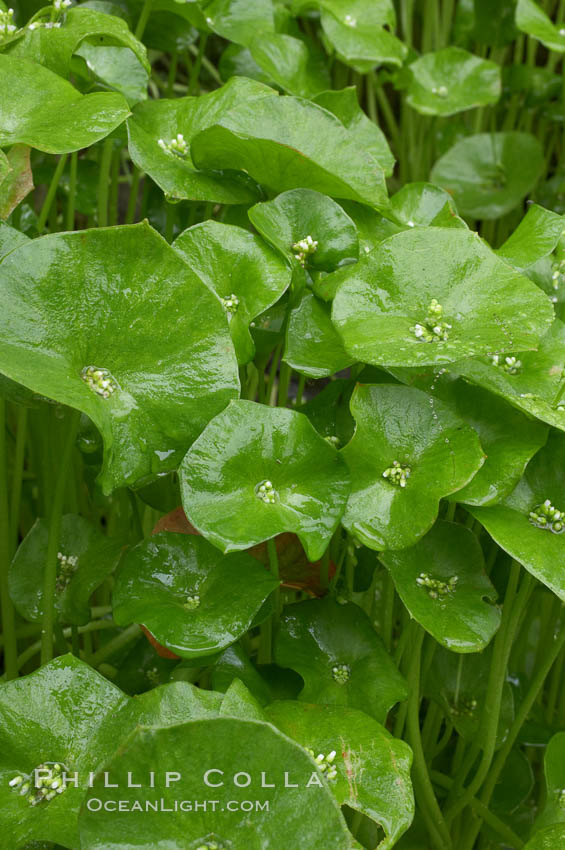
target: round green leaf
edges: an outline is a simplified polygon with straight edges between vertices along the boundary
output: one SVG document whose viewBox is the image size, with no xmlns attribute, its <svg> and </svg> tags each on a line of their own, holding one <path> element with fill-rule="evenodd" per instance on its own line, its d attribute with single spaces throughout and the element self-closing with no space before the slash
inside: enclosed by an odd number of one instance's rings
<svg viewBox="0 0 565 850">
<path fill-rule="evenodd" d="M 138 729 L 124 742 L 119 753 L 105 768 L 122 790 L 119 796 L 130 801 L 129 811 L 96 811 L 99 802 L 115 799 L 117 790 L 104 787 L 104 775 L 99 773 L 81 813 L 81 847 L 85 850 L 166 850 L 182 850 L 217 845 L 236 850 L 264 850 L 276 846 L 282 835 L 288 847 L 329 847 L 345 850 L 351 847 L 350 836 L 337 804 L 324 781 L 317 785 L 318 770 L 304 750 L 269 724 L 254 720 L 220 717 L 196 720 L 173 727 Z M 185 807 L 174 810 L 174 802 L 208 799 L 214 797 L 219 804 L 197 810 Z M 251 796 L 267 807 L 251 816 L 240 804 Z M 175 815 L 169 816 L 144 809 L 156 798 Z M 128 771 L 139 778 L 142 788 L 126 792 Z M 165 772 L 178 772 L 180 778 L 166 787 Z M 203 778 L 209 769 L 216 771 L 207 777 L 216 787 L 207 787 Z M 155 772 L 155 788 L 150 788 L 147 779 L 150 771 Z M 139 801 L 139 807 L 132 810 L 134 801 Z"/>
<path fill-rule="evenodd" d="M 308 98 L 328 88 L 331 83 L 326 66 L 318 61 L 316 56 L 301 39 L 283 33 L 263 32 L 255 34 L 249 45 L 251 57 L 268 77 L 274 83 L 290 94 Z"/>
<path fill-rule="evenodd" d="M 258 237 L 239 227 L 208 220 L 186 230 L 174 241 L 174 246 L 184 257 L 192 269 L 220 299 L 226 312 L 239 363 L 246 363 L 254 357 L 255 349 L 249 330 L 250 322 L 275 303 L 290 285 L 291 274 L 288 265 L 268 246 Z"/>
<path fill-rule="evenodd" d="M 477 57 L 459 47 L 450 46 L 433 53 L 427 53 L 409 65 L 410 81 L 407 91 L 406 102 L 421 114 L 448 116 L 475 107 L 496 103 L 501 93 L 501 68 L 494 62 Z"/>
<path fill-rule="evenodd" d="M 347 706 L 364 711 L 382 723 L 391 707 L 408 696 L 406 683 L 389 656 L 366 614 L 354 603 L 341 604 L 330 597 L 321 600 L 306 601 L 289 606 L 285 609 L 275 640 L 274 651 L 275 660 L 281 667 L 288 667 L 299 673 L 305 684 L 299 695 L 300 701 L 317 704 Z"/>
<path fill-rule="evenodd" d="M 0 802 L 3 835 L 12 847 L 33 839 L 51 841 L 70 848 L 79 846 L 77 823 L 78 810 L 85 795 L 89 774 L 115 750 L 117 740 L 103 728 L 106 721 L 127 703 L 128 699 L 122 692 L 86 664 L 69 654 L 56 659 L 29 676 L 3 684 L 0 690 Z M 34 770 L 48 763 L 61 763 L 70 777 L 78 771 L 78 787 L 69 782 L 64 791 L 51 800 L 32 805 L 27 796 L 20 793 L 22 786 L 10 787 L 9 783 L 18 776 L 31 776 L 31 792 L 33 796 Z"/>
<path fill-rule="evenodd" d="M 92 419 L 103 436 L 105 451 L 100 481 L 106 492 L 149 474 L 172 469 L 206 423 L 237 394 L 239 385 L 236 362 L 223 307 L 183 260 L 147 223 L 135 225 L 47 236 L 24 245 L 4 258 L 0 266 L 1 297 L 0 370 L 30 389 L 80 410 Z M 109 391 L 98 385 L 91 370 L 103 370 L 103 381 L 109 380 Z"/>
<path fill-rule="evenodd" d="M 55 608 L 61 621 L 81 625 L 90 621 L 90 597 L 117 565 L 121 549 L 120 541 L 106 537 L 90 522 L 79 516 L 69 514 L 62 516 L 57 569 Z M 41 621 L 43 614 L 43 579 L 47 555 L 49 524 L 45 519 L 37 519 L 35 523 L 18 548 L 11 565 L 9 575 L 10 596 L 21 616 L 32 622 Z"/>
<path fill-rule="evenodd" d="M 355 134 L 350 133 L 336 117 L 326 110 L 306 100 L 288 96 L 284 97 L 262 97 L 216 117 L 214 125 L 198 133 L 192 141 L 191 152 L 193 161 L 197 167 L 205 169 L 236 169 L 245 171 L 269 190 L 276 193 L 300 187 L 313 189 L 333 197 L 355 200 L 377 207 L 386 205 L 387 201 L 383 170 L 374 158 L 359 147 Z"/>
<path fill-rule="evenodd" d="M 441 188 L 430 183 L 418 182 L 406 184 L 391 198 L 391 207 L 397 220 L 407 227 L 422 226 L 451 227 L 467 227 L 462 219 L 458 216 L 451 196 Z"/>
<path fill-rule="evenodd" d="M 113 46 L 105 47 L 95 46 L 85 40 L 78 49 L 76 55 L 82 57 L 86 65 L 86 74 L 89 80 L 93 77 L 104 86 L 121 93 L 126 99 L 129 105 L 132 106 L 146 99 L 149 75 L 146 69 L 129 48 Z"/>
<path fill-rule="evenodd" d="M 380 557 L 392 576 L 397 591 L 411 616 L 441 644 L 452 651 L 468 653 L 481 651 L 489 643 L 500 624 L 500 612 L 493 604 L 497 597 L 497 592 L 485 574 L 482 550 L 476 536 L 469 530 L 458 524 L 439 521 L 414 547 L 396 552 L 385 552 Z"/>
<path fill-rule="evenodd" d="M 558 525 L 555 532 L 551 522 L 544 527 L 534 524 L 530 515 L 532 511 L 539 514 L 539 508 L 547 499 L 559 511 L 564 510 L 565 472 L 565 435 L 554 432 L 550 436 L 546 446 L 539 451 L 528 465 L 523 478 L 510 496 L 499 505 L 488 507 L 474 507 L 469 510 L 499 545 L 561 599 L 565 601 L 565 533 L 561 533 Z"/>
<path fill-rule="evenodd" d="M 455 415 L 446 405 L 413 388 L 391 385 L 358 385 L 351 399 L 351 411 L 356 422 L 354 437 L 341 452 L 351 471 L 352 489 L 342 524 L 369 548 L 379 550 L 407 548 L 417 542 L 432 526 L 437 516 L 440 499 L 458 490 L 471 479 L 483 463 L 483 454 L 476 432 Z M 396 482 L 390 472 L 396 462 L 407 477 Z"/>
<path fill-rule="evenodd" d="M 452 195 L 461 214 L 480 219 L 496 219 L 506 214 L 519 204 L 535 186 L 544 168 L 544 154 L 540 143 L 532 134 L 511 131 L 507 132 L 475 134 L 458 142 L 436 162 L 431 173 L 431 180 L 445 189 Z"/>
<path fill-rule="evenodd" d="M 535 827 L 537 831 L 555 824 L 561 824 L 565 835 L 565 774 L 565 732 L 557 732 L 548 742 L 544 758 L 544 769 L 546 788 L 545 806 L 536 820 Z M 553 846 L 558 847 L 559 843 Z"/>
<path fill-rule="evenodd" d="M 138 544 L 127 555 L 117 575 L 113 599 L 114 619 L 120 626 L 135 622 L 142 623 L 159 642 L 182 657 L 193 658 L 209 655 L 222 649 L 234 642 L 249 629 L 262 604 L 279 584 L 255 559 L 245 553 L 224 556 L 202 537 L 163 532 Z"/>
<path fill-rule="evenodd" d="M 521 269 L 525 269 L 552 253 L 555 249 L 560 239 L 565 232 L 565 221 L 564 217 L 534 204 L 530 206 L 526 214 L 516 229 L 497 251 L 498 255 L 511 264 Z"/>
<path fill-rule="evenodd" d="M 414 801 L 410 778 L 412 753 L 407 744 L 395 738 L 381 725 L 361 711 L 341 707 L 313 705 L 290 701 L 276 701 L 266 708 L 268 719 L 282 731 L 306 749 L 313 751 L 315 756 L 337 754 L 323 772 L 327 775 L 328 769 L 335 768 L 336 776 L 328 782 L 337 802 L 364 814 L 381 825 L 387 837 L 379 846 L 379 850 L 391 848 L 411 824 L 414 813 Z"/>
<path fill-rule="evenodd" d="M 242 719 L 265 721 L 267 720 L 265 713 L 261 705 L 247 688 L 240 680 L 236 678 L 231 683 L 223 699 L 220 711 L 220 716 L 225 717 L 238 717 Z"/>
<path fill-rule="evenodd" d="M 188 682 L 182 681 L 175 681 L 151 689 L 130 699 L 120 710 L 113 721 L 119 734 L 123 736 L 139 726 L 157 726 L 161 727 L 174 726 L 195 719 L 218 716 L 224 695 L 199 688 Z"/>
<path fill-rule="evenodd" d="M 128 104 L 121 94 L 110 92 L 96 92 L 83 96 L 69 83 L 51 71 L 29 60 L 0 54 L 0 76 L 2 80 L 3 93 L 0 102 L 0 147 L 21 143 L 48 153 L 66 153 L 85 148 L 104 138 L 124 122 L 129 113 Z"/>
<path fill-rule="evenodd" d="M 266 34 L 274 31 L 275 25 L 273 3 L 269 0 L 214 0 L 210 2 L 201 4 L 205 7 L 206 23 L 211 30 L 229 41 L 242 45 L 248 46 L 258 32 Z"/>
<path fill-rule="evenodd" d="M 534 347 L 553 319 L 553 310 L 549 299 L 533 284 L 497 257 L 477 235 L 463 228 L 412 228 L 386 240 L 357 264 L 339 272 L 341 282 L 333 302 L 332 319 L 343 339 L 346 350 L 357 360 L 378 365 L 418 366 L 425 364 L 445 364 L 467 357 L 508 348 L 522 350 Z M 440 337 L 431 332 L 437 318 L 447 330 Z M 433 339 L 429 341 L 418 333 L 423 326 Z M 440 316 L 430 314 L 435 303 Z"/>
<path fill-rule="evenodd" d="M 534 835 L 527 843 L 524 847 L 524 850 L 556 850 L 565 843 L 565 825 L 554 825 L 535 833 Z"/>
<path fill-rule="evenodd" d="M 164 192 L 173 199 L 188 199 L 230 204 L 250 203 L 257 199 L 257 191 L 253 183 L 230 171 L 236 166 L 229 160 L 220 167 L 229 173 L 204 173 L 195 168 L 189 151 L 191 142 L 195 136 L 227 114 L 238 112 L 246 107 L 258 110 L 258 101 L 263 98 L 276 97 L 276 92 L 263 84 L 242 78 L 234 78 L 221 88 L 200 97 L 150 100 L 137 106 L 128 122 L 129 153 L 134 163 L 151 177 Z M 183 136 L 187 152 L 185 156 L 163 149 L 158 140 L 168 144 L 180 134 Z"/>
<path fill-rule="evenodd" d="M 536 39 L 549 49 L 561 53 L 565 52 L 565 31 L 560 24 L 555 25 L 541 7 L 533 0 L 518 0 L 516 11 L 516 24 L 519 29 Z"/>
<path fill-rule="evenodd" d="M 180 468 L 181 491 L 184 509 L 189 520 L 204 536 L 225 552 L 244 549 L 286 531 L 292 531 L 298 535 L 309 559 L 313 561 L 321 558 L 342 515 L 349 490 L 349 477 L 346 466 L 332 446 L 318 435 L 305 415 L 283 408 L 273 408 L 242 400 L 233 402 L 209 424 L 187 453 Z"/>
<path fill-rule="evenodd" d="M 304 292 L 300 301 L 290 312 L 288 321 L 285 348 L 283 358 L 292 368 L 309 377 L 318 378 L 328 376 L 348 367 L 355 361 L 344 351 L 343 344 L 331 320 L 330 307 L 310 292 Z"/>
</svg>

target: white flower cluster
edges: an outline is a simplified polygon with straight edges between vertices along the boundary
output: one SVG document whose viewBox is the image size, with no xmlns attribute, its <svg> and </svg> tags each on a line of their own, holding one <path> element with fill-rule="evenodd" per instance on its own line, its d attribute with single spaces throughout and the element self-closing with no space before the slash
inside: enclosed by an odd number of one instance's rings
<svg viewBox="0 0 565 850">
<path fill-rule="evenodd" d="M 381 475 L 392 484 L 393 484 L 402 488 L 406 488 L 406 482 L 411 473 L 410 467 L 401 465 L 399 461 L 394 460 L 392 466 L 386 469 Z"/>
<path fill-rule="evenodd" d="M 338 449 L 340 442 L 339 437 L 338 437 L 334 435 L 329 435 L 324 438 L 326 442 Z"/>
<path fill-rule="evenodd" d="M 351 675 L 351 671 L 349 665 L 345 664 L 337 664 L 332 667 L 332 676 L 335 681 L 339 684 L 346 684 L 349 680 Z"/>
<path fill-rule="evenodd" d="M 10 8 L 6 11 L 0 10 L 0 36 L 6 36 L 16 31 L 17 28 L 13 21 L 14 9 Z"/>
<path fill-rule="evenodd" d="M 227 850 L 228 845 L 219 840 L 212 836 L 209 836 L 200 843 L 198 845 L 194 850 Z"/>
<path fill-rule="evenodd" d="M 56 11 L 62 11 L 68 8 L 72 5 L 72 0 L 53 0 L 53 6 Z"/>
<path fill-rule="evenodd" d="M 57 762 L 40 764 L 30 775 L 18 774 L 9 781 L 9 786 L 13 791 L 26 798 L 31 806 L 35 806 L 43 802 L 48 802 L 66 790 L 64 775 L 66 769 L 64 765 Z"/>
<path fill-rule="evenodd" d="M 78 561 L 78 556 L 71 555 L 67 556 L 60 552 L 57 553 L 58 563 L 58 573 L 56 583 L 56 589 L 60 592 L 64 591 L 68 585 L 77 567 Z"/>
<path fill-rule="evenodd" d="M 224 307 L 227 311 L 231 313 L 235 313 L 239 306 L 239 299 L 233 292 L 231 295 L 225 298 L 221 298 L 222 303 Z"/>
<path fill-rule="evenodd" d="M 82 369 L 81 376 L 92 391 L 106 399 L 114 393 L 118 386 L 110 372 L 106 369 L 93 366 L 89 366 Z"/>
<path fill-rule="evenodd" d="M 168 142 L 161 138 L 158 140 L 158 144 L 163 151 L 174 154 L 184 159 L 189 153 L 189 147 L 182 134 L 178 132 L 177 136 Z"/>
<path fill-rule="evenodd" d="M 442 321 L 443 311 L 442 305 L 434 298 L 430 303 L 428 310 L 428 315 L 423 323 L 417 323 L 409 329 L 419 341 L 426 342 L 430 342 L 447 341 L 452 325 Z"/>
<path fill-rule="evenodd" d="M 478 704 L 476 699 L 472 698 L 462 698 L 457 703 L 450 706 L 450 712 L 453 716 L 460 717 L 472 717 L 477 709 Z"/>
<path fill-rule="evenodd" d="M 199 594 L 195 593 L 191 593 L 191 594 L 187 596 L 186 600 L 183 605 L 184 608 L 188 610 L 193 610 L 199 607 L 201 602 Z"/>
<path fill-rule="evenodd" d="M 516 375 L 520 373 L 522 369 L 522 361 L 513 356 L 506 356 L 495 354 L 490 357 L 493 365 L 501 368 L 510 375 Z"/>
<path fill-rule="evenodd" d="M 443 599 L 454 591 L 459 580 L 459 576 L 453 576 L 449 578 L 447 582 L 432 578 L 426 573 L 421 573 L 416 580 L 417 585 L 425 589 L 431 599 Z"/>
<path fill-rule="evenodd" d="M 548 498 L 543 503 L 532 510 L 529 514 L 529 521 L 537 527 L 545 529 L 557 534 L 562 533 L 565 528 L 565 512 L 559 510 L 554 507 Z"/>
<path fill-rule="evenodd" d="M 41 27 L 45 29 L 56 29 L 61 27 L 61 22 L 37 22 L 37 21 L 29 24 L 27 29 L 32 30 L 37 29 Z"/>
<path fill-rule="evenodd" d="M 318 247 L 318 241 L 314 240 L 311 235 L 307 235 L 306 237 L 293 244 L 292 249 L 295 257 L 304 268 L 308 257 L 315 253 Z"/>
<path fill-rule="evenodd" d="M 331 782 L 337 778 L 337 768 L 335 764 L 336 751 L 334 750 L 327 754 L 320 753 L 316 756 L 314 750 L 310 748 L 305 748 L 307 753 L 312 757 L 321 773 L 323 773 L 326 779 Z"/>
<path fill-rule="evenodd" d="M 272 482 L 269 480 L 264 480 L 256 486 L 255 490 L 257 497 L 267 504 L 275 504 L 277 493 L 273 486 Z"/>
<path fill-rule="evenodd" d="M 432 93 L 437 96 L 441 98 L 446 98 L 448 95 L 448 90 L 446 86 L 442 85 L 438 86 L 440 87 L 433 87 L 432 89 Z"/>
</svg>

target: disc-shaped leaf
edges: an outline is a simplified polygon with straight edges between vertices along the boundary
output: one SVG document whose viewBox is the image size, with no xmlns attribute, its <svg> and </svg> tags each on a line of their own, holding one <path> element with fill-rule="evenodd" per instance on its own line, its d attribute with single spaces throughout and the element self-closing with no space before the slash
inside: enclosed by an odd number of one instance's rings
<svg viewBox="0 0 565 850">
<path fill-rule="evenodd" d="M 383 170 L 374 158 L 360 148 L 356 139 L 333 114 L 308 101 L 290 97 L 261 97 L 217 116 L 214 125 L 197 134 L 192 141 L 191 152 L 193 161 L 197 167 L 205 169 L 236 169 L 245 171 L 266 188 L 276 193 L 300 187 L 310 188 L 333 197 L 355 200 L 377 207 L 386 205 L 386 190 Z"/>
<path fill-rule="evenodd" d="M 275 846 L 283 834 L 286 845 L 293 847 L 329 847 L 345 850 L 351 847 L 350 836 L 338 806 L 325 782 L 317 782 L 319 774 L 311 759 L 300 746 L 266 722 L 220 717 L 193 721 L 173 727 L 137 729 L 122 745 L 119 753 L 105 768 L 121 790 L 120 796 L 130 800 L 129 811 L 104 811 L 104 802 L 116 797 L 116 789 L 104 788 L 104 775 L 99 773 L 81 814 L 81 847 L 85 850 L 105 850 L 132 847 L 132 835 L 138 850 L 154 850 L 165 847 L 169 850 L 218 846 L 238 850 Z M 175 811 L 174 817 L 156 816 L 147 805 L 157 797 L 171 812 L 175 802 L 199 800 L 212 794 L 219 804 L 198 810 L 184 806 Z M 251 793 L 266 808 L 255 817 L 242 815 L 241 801 L 249 801 Z M 127 793 L 128 771 L 143 785 Z M 165 784 L 165 772 L 178 773 L 179 779 Z M 155 788 L 150 788 L 147 779 L 150 771 L 155 772 Z"/>
<path fill-rule="evenodd" d="M 103 732 L 104 723 L 110 715 L 124 706 L 129 698 L 89 666 L 72 656 L 66 655 L 56 659 L 29 676 L 3 684 L 0 691 L 0 802 L 4 840 L 11 846 L 20 846 L 33 839 L 55 842 L 66 847 L 79 847 L 77 824 L 78 811 L 85 794 L 89 773 L 113 752 L 117 743 L 114 737 Z M 49 800 L 40 798 L 36 804 L 35 770 L 49 768 L 59 763 L 70 777 L 78 772 L 78 787 L 70 780 L 65 790 Z M 30 786 L 24 795 L 24 783 L 29 776 Z M 36 776 L 42 780 L 46 773 Z"/>
<path fill-rule="evenodd" d="M 91 82 L 93 77 L 97 82 L 103 86 L 119 92 L 125 97 L 130 107 L 142 101 L 147 99 L 147 90 L 149 78 L 149 74 L 144 66 L 129 48 L 116 46 L 100 47 L 85 41 L 80 46 L 75 55 L 80 57 L 85 61 L 84 76 Z M 79 74 L 75 67 L 74 74 Z"/>
<path fill-rule="evenodd" d="M 330 597 L 322 600 L 315 600 L 294 604 L 285 609 L 275 640 L 274 655 L 276 662 L 283 667 L 288 667 L 299 673 L 305 684 L 299 695 L 300 701 L 317 704 L 347 706 L 364 711 L 380 722 L 384 722 L 387 713 L 393 705 L 407 697 L 406 683 L 389 656 L 366 614 L 354 603 L 340 604 Z"/>
<path fill-rule="evenodd" d="M 370 548 L 379 550 L 407 548 L 417 542 L 432 526 L 437 516 L 440 499 L 458 490 L 471 479 L 483 463 L 483 454 L 476 432 L 440 401 L 430 403 L 430 397 L 417 389 L 392 385 L 358 385 L 351 399 L 351 411 L 356 422 L 354 437 L 341 452 L 351 471 L 352 488 L 342 525 Z"/>
<path fill-rule="evenodd" d="M 565 835 L 565 732 L 557 732 L 548 742 L 544 757 L 544 769 L 546 788 L 545 806 L 536 820 L 535 827 L 536 831 L 546 828 L 554 824 L 563 824 L 562 828 Z M 557 842 L 554 847 L 560 846 Z"/>
<path fill-rule="evenodd" d="M 249 42 L 249 50 L 252 58 L 267 76 L 270 82 L 279 86 L 287 93 L 308 98 L 328 88 L 331 83 L 327 69 L 314 52 L 303 40 L 284 33 L 276 32 L 260 32 Z"/>
<path fill-rule="evenodd" d="M 410 81 L 408 86 L 406 100 L 414 109 L 422 114 L 448 116 L 475 107 L 494 103 L 499 99 L 501 92 L 501 68 L 494 62 L 480 58 L 459 47 L 451 46 L 435 52 L 425 54 L 409 65 Z"/>
<path fill-rule="evenodd" d="M 177 237 L 173 245 L 185 258 L 192 269 L 220 299 L 226 312 L 233 342 L 240 363 L 246 363 L 253 358 L 255 349 L 249 330 L 249 323 L 277 301 L 290 284 L 291 274 L 288 265 L 267 245 L 258 237 L 243 228 L 208 220 L 186 230 Z"/>
<path fill-rule="evenodd" d="M 275 26 L 274 8 L 271 0 L 212 0 L 212 2 L 204 3 L 207 24 L 211 30 L 229 41 L 246 46 L 251 42 L 258 32 L 265 33 L 274 32 Z"/>
<path fill-rule="evenodd" d="M 140 622 L 166 647 L 182 657 L 193 658 L 209 655 L 230 645 L 249 629 L 262 604 L 279 584 L 255 559 L 245 553 L 224 556 L 213 546 L 201 537 L 163 532 L 140 543 L 129 552 L 118 572 L 113 598 L 114 618 L 119 625 Z"/>
<path fill-rule="evenodd" d="M 477 134 L 460 140 L 436 162 L 431 173 L 431 180 L 445 189 L 452 195 L 461 214 L 482 219 L 495 219 L 504 215 L 518 205 L 534 187 L 543 170 L 544 158 L 541 144 L 532 134 L 510 131 L 506 132 Z"/>
<path fill-rule="evenodd" d="M 397 221 L 402 222 L 406 227 L 423 226 L 448 227 L 467 227 L 462 219 L 458 216 L 451 196 L 444 190 L 430 183 L 418 182 L 406 184 L 391 197 L 391 207 Z"/>
<path fill-rule="evenodd" d="M 482 550 L 475 535 L 469 530 L 458 524 L 439 521 L 414 547 L 400 551 L 383 553 L 380 557 L 392 576 L 396 589 L 411 616 L 442 645 L 455 652 L 478 652 L 485 648 L 500 625 L 500 612 L 493 604 L 497 597 L 497 592 L 485 573 Z"/>
<path fill-rule="evenodd" d="M 300 301 L 291 311 L 289 315 L 284 353 L 284 361 L 297 371 L 309 377 L 318 378 L 328 376 L 348 367 L 354 362 L 344 349 L 342 341 L 331 320 L 330 307 L 310 292 L 304 292 Z"/>
<path fill-rule="evenodd" d="M 90 619 L 90 596 L 113 570 L 117 563 L 121 549 L 120 541 L 106 537 L 90 522 L 79 516 L 69 514 L 62 517 L 57 569 L 55 608 L 61 621 L 76 624 L 86 624 Z M 10 568 L 9 579 L 10 595 L 19 613 L 28 621 L 40 621 L 43 615 L 43 579 L 47 555 L 49 525 L 45 519 L 38 519 L 18 548 Z"/>
<path fill-rule="evenodd" d="M 565 430 L 565 325 L 556 319 L 541 340 L 537 351 L 525 352 L 515 355 L 516 360 L 507 361 L 508 354 L 503 346 L 500 354 L 486 358 L 475 358 L 457 364 L 457 372 L 469 380 L 506 399 L 509 403 L 523 411 L 561 430 Z"/>
<path fill-rule="evenodd" d="M 414 802 L 410 776 L 412 753 L 407 744 L 393 737 L 386 729 L 365 713 L 354 709 L 326 705 L 322 706 L 290 701 L 276 701 L 267 708 L 267 716 L 272 723 L 306 749 L 314 752 L 314 758 L 322 754 L 325 758 L 322 771 L 326 777 L 335 770 L 336 776 L 329 780 L 329 785 L 339 804 L 360 811 L 383 827 L 387 838 L 379 845 L 380 850 L 391 848 L 411 824 L 414 813 Z M 335 756 L 328 764 L 327 758 L 334 752 Z"/>
<path fill-rule="evenodd" d="M 100 480 L 106 491 L 149 474 L 172 468 L 206 423 L 238 393 L 237 366 L 223 307 L 187 264 L 147 223 L 135 225 L 48 236 L 30 242 L 5 257 L 0 266 L 1 304 L 0 370 L 9 377 L 46 396 L 81 410 L 92 419 L 104 437 L 105 454 Z"/>
<path fill-rule="evenodd" d="M 565 523 L 549 518 L 543 519 L 546 499 L 558 512 L 563 512 L 565 508 L 563 495 L 565 490 L 565 435 L 553 432 L 546 444 L 528 464 L 524 476 L 511 495 L 500 504 L 490 507 L 472 507 L 469 512 L 479 521 L 498 544 L 533 575 L 565 601 L 565 536 L 563 532 Z"/>
<path fill-rule="evenodd" d="M 565 843 L 565 825 L 559 824 L 555 824 L 539 831 L 534 834 L 524 847 L 524 850 L 554 850 Z"/>
<path fill-rule="evenodd" d="M 518 0 L 516 11 L 516 24 L 519 29 L 536 39 L 549 49 L 561 53 L 565 52 L 565 30 L 559 25 L 554 24 L 542 8 L 533 0 Z"/>
<path fill-rule="evenodd" d="M 564 217 L 544 208 L 534 204 L 528 208 L 527 213 L 516 229 L 497 251 L 497 254 L 511 264 L 519 268 L 524 269 L 532 265 L 553 252 L 565 230 L 565 221 Z"/>
<path fill-rule="evenodd" d="M 377 365 L 415 366 L 425 364 L 445 364 L 466 357 L 509 348 L 517 350 L 533 349 L 554 318 L 550 300 L 533 284 L 497 257 L 477 235 L 462 228 L 411 228 L 387 239 L 357 264 L 339 272 L 341 282 L 333 302 L 332 319 L 343 339 L 346 350 L 358 360 Z"/>
<path fill-rule="evenodd" d="M 190 143 L 196 134 L 225 117 L 246 107 L 258 110 L 258 99 L 276 97 L 276 92 L 263 84 L 242 78 L 234 78 L 221 88 L 200 97 L 150 100 L 137 106 L 128 122 L 129 152 L 134 163 L 151 177 L 168 196 L 177 199 L 202 200 L 228 204 L 251 203 L 258 197 L 253 182 L 232 172 L 235 164 L 228 160 L 218 168 L 228 170 L 226 174 L 200 172 L 194 165 L 190 153 Z M 165 149 L 179 134 L 185 139 L 179 151 Z"/>
<path fill-rule="evenodd" d="M 195 719 L 218 716 L 223 700 L 223 695 L 209 690 L 204 690 L 184 681 L 174 681 L 154 688 L 141 694 L 136 695 L 125 704 L 116 715 L 113 721 L 118 734 L 123 737 L 137 726 L 173 726 Z"/>
<path fill-rule="evenodd" d="M 82 95 L 69 83 L 51 71 L 30 60 L 0 54 L 0 76 L 2 80 L 2 93 L 0 97 L 0 147 L 21 143 L 48 153 L 65 153 L 85 148 L 106 137 L 128 117 L 129 109 L 126 101 L 121 94 L 110 92 L 98 92 Z"/>
<path fill-rule="evenodd" d="M 225 411 L 213 419 L 192 446 L 183 461 L 180 470 L 182 500 L 187 517 L 200 532 L 219 548 L 227 552 L 242 549 L 271 538 L 284 531 L 293 531 L 298 535 L 310 560 L 316 560 L 322 556 L 341 517 L 349 490 L 349 476 L 346 466 L 333 447 L 318 434 L 305 415 L 283 408 L 273 408 L 243 400 L 232 402 Z"/>
</svg>

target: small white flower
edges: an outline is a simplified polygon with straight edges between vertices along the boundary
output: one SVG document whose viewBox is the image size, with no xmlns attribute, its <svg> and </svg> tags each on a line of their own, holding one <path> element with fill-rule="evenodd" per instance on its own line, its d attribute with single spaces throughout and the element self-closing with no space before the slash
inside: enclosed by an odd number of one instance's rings
<svg viewBox="0 0 565 850">
<path fill-rule="evenodd" d="M 318 247 L 318 241 L 313 239 L 311 235 L 307 235 L 306 237 L 293 244 L 292 248 L 295 257 L 302 266 L 305 267 L 307 258 L 311 255 L 315 253 Z"/>
<path fill-rule="evenodd" d="M 262 501 L 267 504 L 274 504 L 278 495 L 271 481 L 269 480 L 265 480 L 256 485 L 255 490 L 256 496 Z"/>
<path fill-rule="evenodd" d="M 333 666 L 331 671 L 333 679 L 339 684 L 345 684 L 350 680 L 351 671 L 349 665 L 345 664 L 337 664 Z"/>
<path fill-rule="evenodd" d="M 118 388 L 118 384 L 113 377 L 110 372 L 106 369 L 93 366 L 83 367 L 81 374 L 82 378 L 93 392 L 106 399 L 110 397 Z"/>
</svg>

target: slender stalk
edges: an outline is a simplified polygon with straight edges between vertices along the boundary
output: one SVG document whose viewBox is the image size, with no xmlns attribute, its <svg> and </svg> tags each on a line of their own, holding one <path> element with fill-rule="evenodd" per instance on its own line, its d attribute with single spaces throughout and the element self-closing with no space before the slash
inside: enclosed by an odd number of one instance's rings
<svg viewBox="0 0 565 850">
<path fill-rule="evenodd" d="M 100 155 L 99 174 L 97 198 L 98 214 L 98 227 L 104 227 L 108 225 L 108 206 L 110 173 L 112 160 L 113 142 L 111 138 L 107 138 L 103 142 Z"/>
<path fill-rule="evenodd" d="M 71 152 L 70 169 L 69 194 L 67 203 L 65 225 L 66 230 L 70 231 L 74 230 L 75 210 L 75 204 L 77 181 L 78 155 L 77 151 Z"/>
<path fill-rule="evenodd" d="M 26 407 L 20 406 L 17 411 L 17 425 L 16 446 L 14 455 L 12 485 L 10 509 L 10 536 L 12 552 L 16 551 L 18 540 L 18 533 L 23 475 L 27 430 L 28 411 Z"/>
<path fill-rule="evenodd" d="M 11 546 L 10 521 L 8 499 L 8 476 L 6 460 L 6 400 L 0 397 L 0 604 L 2 619 L 4 646 L 4 664 L 6 680 L 17 677 L 17 644 L 15 628 L 15 612 L 9 593 L 8 575 L 11 559 Z"/>
<path fill-rule="evenodd" d="M 141 13 L 136 26 L 135 33 L 135 37 L 140 41 L 145 31 L 146 26 L 151 13 L 153 4 L 153 0 L 144 0 L 144 2 Z"/>
<path fill-rule="evenodd" d="M 99 666 L 101 663 L 126 646 L 142 634 L 140 625 L 134 624 L 124 630 L 118 635 L 103 646 L 88 659 L 91 666 Z"/>
<path fill-rule="evenodd" d="M 130 191 L 125 219 L 125 223 L 129 224 L 134 223 L 137 206 L 139 187 L 141 176 L 140 170 L 135 166 L 133 166 L 133 171 L 131 181 Z"/>
<path fill-rule="evenodd" d="M 206 33 L 201 34 L 199 41 L 198 50 L 196 56 L 196 60 L 192 65 L 189 81 L 188 90 L 188 95 L 193 95 L 198 94 L 200 86 L 199 85 L 199 78 L 202 65 L 208 37 Z"/>
<path fill-rule="evenodd" d="M 43 204 L 38 217 L 37 224 L 37 231 L 40 236 L 43 232 L 54 200 L 56 195 L 56 191 L 66 163 L 68 155 L 65 153 L 60 156 L 52 178 Z"/>
</svg>

